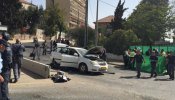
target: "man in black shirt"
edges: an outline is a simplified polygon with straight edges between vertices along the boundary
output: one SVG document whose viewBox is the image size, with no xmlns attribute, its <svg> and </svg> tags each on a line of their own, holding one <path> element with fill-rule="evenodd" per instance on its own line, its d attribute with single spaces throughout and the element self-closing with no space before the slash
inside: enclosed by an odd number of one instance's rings
<svg viewBox="0 0 175 100">
<path fill-rule="evenodd" d="M 152 55 L 150 56 L 151 68 L 151 76 L 149 77 L 153 77 L 153 74 L 155 78 L 157 75 L 156 71 L 156 67 L 158 59 L 158 57 L 156 55 L 155 51 L 152 51 Z"/>
<path fill-rule="evenodd" d="M 170 77 L 169 79 L 175 80 L 174 79 L 174 66 L 175 58 L 172 54 L 172 52 L 169 52 L 171 53 L 167 56 L 168 64 L 168 73 Z"/>
<path fill-rule="evenodd" d="M 143 56 L 141 55 L 140 50 L 137 50 L 136 52 L 136 56 L 135 54 L 134 58 L 136 62 L 136 66 L 137 74 L 137 78 L 140 78 L 141 72 L 140 74 L 141 68 L 141 66 L 144 60 Z"/>
</svg>

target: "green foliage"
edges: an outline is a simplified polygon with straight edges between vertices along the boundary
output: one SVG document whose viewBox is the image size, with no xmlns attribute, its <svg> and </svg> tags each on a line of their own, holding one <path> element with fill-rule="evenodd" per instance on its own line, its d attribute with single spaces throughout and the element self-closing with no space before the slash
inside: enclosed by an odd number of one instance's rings
<svg viewBox="0 0 175 100">
<path fill-rule="evenodd" d="M 114 31 L 120 29 L 124 29 L 123 23 L 125 22 L 125 19 L 122 18 L 124 13 L 128 8 L 124 8 L 125 0 L 122 4 L 121 1 L 122 0 L 119 0 L 119 1 L 114 14 L 114 21 L 113 19 L 111 23 L 112 27 L 113 32 Z"/>
<path fill-rule="evenodd" d="M 83 47 L 84 45 L 84 39 L 85 27 L 77 27 L 77 28 L 70 30 L 68 35 L 73 39 L 76 41 L 76 45 L 79 47 Z M 88 48 L 94 46 L 95 34 L 95 30 L 89 27 L 88 28 L 88 43 L 87 44 Z"/>
<path fill-rule="evenodd" d="M 38 10 L 39 10 L 39 21 L 38 28 L 43 29 L 44 29 L 45 22 L 44 17 L 45 10 L 44 12 L 43 6 L 40 6 Z"/>
<path fill-rule="evenodd" d="M 128 19 L 127 22 L 127 27 L 128 29 L 132 29 L 134 32 L 138 37 L 141 41 L 142 44 L 149 44 L 149 45 L 159 40 L 163 37 L 165 32 L 168 31 L 170 25 L 169 20 L 171 17 L 168 12 L 169 12 L 169 5 L 168 0 L 142 0 Z M 169 18 L 167 17 L 169 16 Z"/>
<path fill-rule="evenodd" d="M 8 26 L 8 30 L 10 34 L 11 34 L 19 28 L 20 24 L 20 19 L 21 21 L 20 17 L 20 13 L 19 9 L 20 10 L 22 6 L 21 3 L 18 2 L 18 0 L 0 0 L 0 21 L 3 25 L 7 25 Z"/>
<path fill-rule="evenodd" d="M 137 37 L 133 32 L 132 30 L 126 30 L 128 31 L 122 30 L 116 30 L 107 40 L 104 47 L 106 48 L 107 52 L 108 52 L 120 55 L 124 53 L 122 52 L 127 49 L 131 44 L 139 42 L 138 38 Z"/>
<path fill-rule="evenodd" d="M 29 34 L 33 34 L 36 33 L 37 24 L 39 23 L 40 19 L 40 14 L 39 9 L 31 7 L 30 6 L 28 10 L 26 10 L 26 15 L 25 20 L 28 27 L 29 27 L 28 32 Z"/>
<path fill-rule="evenodd" d="M 103 34 L 100 34 L 98 38 L 99 38 L 98 43 L 99 46 L 104 46 L 105 43 L 107 39 L 108 38 L 104 35 L 106 34 L 101 33 Z"/>
<path fill-rule="evenodd" d="M 58 9 L 58 5 L 50 8 L 46 11 L 44 16 L 45 20 L 45 28 L 44 26 L 45 31 L 45 35 L 48 36 L 53 36 L 58 32 L 56 31 L 60 31 L 59 37 L 61 37 L 61 32 L 66 30 L 66 28 L 64 22 L 63 16 L 59 8 Z"/>
</svg>

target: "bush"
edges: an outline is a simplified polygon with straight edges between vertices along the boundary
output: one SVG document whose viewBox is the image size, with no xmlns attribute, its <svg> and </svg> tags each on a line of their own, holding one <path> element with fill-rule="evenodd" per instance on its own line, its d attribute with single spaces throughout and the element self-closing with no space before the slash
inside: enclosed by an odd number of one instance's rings
<svg viewBox="0 0 175 100">
<path fill-rule="evenodd" d="M 123 53 L 127 48 L 128 50 L 129 45 L 132 45 L 130 44 L 135 43 L 139 41 L 137 37 L 133 32 L 132 30 L 125 30 L 127 31 L 123 30 L 116 30 L 107 40 L 104 46 L 106 48 L 107 52 L 113 53 L 119 55 L 123 54 Z"/>
<path fill-rule="evenodd" d="M 78 46 L 79 47 L 83 47 L 84 45 L 84 39 L 85 27 L 80 27 L 78 28 L 77 28 L 70 30 L 69 34 L 69 38 L 70 37 L 73 39 L 75 39 L 77 47 Z M 93 47 L 95 43 L 94 44 L 95 36 L 95 30 L 89 27 L 88 28 L 88 41 L 87 46 L 88 48 Z"/>
</svg>

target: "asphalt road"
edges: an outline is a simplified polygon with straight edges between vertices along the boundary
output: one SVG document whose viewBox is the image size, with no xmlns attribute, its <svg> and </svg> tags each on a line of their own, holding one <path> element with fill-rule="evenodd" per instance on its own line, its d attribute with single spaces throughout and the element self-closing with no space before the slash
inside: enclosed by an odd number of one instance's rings
<svg viewBox="0 0 175 100">
<path fill-rule="evenodd" d="M 117 61 L 115 65 L 110 65 L 109 68 L 109 72 L 115 72 L 115 74 L 103 73 L 105 74 L 93 73 L 89 73 L 85 75 L 79 74 L 77 70 L 71 69 L 66 69 L 67 76 L 72 79 L 68 82 L 64 83 L 53 83 L 52 80 L 48 79 L 42 79 L 39 77 L 31 73 L 24 71 L 18 83 L 14 84 L 10 84 L 10 95 L 12 100 L 174 100 L 175 96 L 174 94 L 175 92 L 175 82 L 168 79 L 168 76 L 159 76 L 156 78 L 149 78 L 150 74 L 148 73 L 142 73 L 141 78 L 142 79 L 138 79 L 135 77 L 136 73 L 135 71 L 123 70 L 121 66 L 118 66 Z M 49 55 L 45 56 L 41 56 L 41 60 L 38 62 L 46 63 L 44 64 L 49 64 L 50 60 L 50 59 Z M 30 51 L 31 53 L 31 49 L 27 49 L 24 55 L 28 58 Z"/>
</svg>

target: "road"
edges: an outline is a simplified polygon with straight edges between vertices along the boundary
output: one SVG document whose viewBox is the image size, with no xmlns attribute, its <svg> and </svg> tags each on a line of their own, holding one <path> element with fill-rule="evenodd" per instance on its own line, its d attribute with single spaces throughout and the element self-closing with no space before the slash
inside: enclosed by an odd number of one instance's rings
<svg viewBox="0 0 175 100">
<path fill-rule="evenodd" d="M 10 90 L 10 95 L 12 100 L 174 100 L 175 96 L 174 94 L 175 92 L 175 82 L 173 81 L 168 80 L 168 76 L 159 76 L 156 78 L 149 78 L 150 74 L 148 73 L 142 73 L 141 78 L 142 79 L 138 79 L 135 77 L 136 73 L 135 71 L 125 70 L 123 70 L 121 66 L 118 65 L 118 63 L 114 63 L 116 64 L 111 64 L 109 67 L 109 72 L 115 72 L 115 74 L 103 73 L 105 74 L 94 73 L 90 73 L 86 75 L 79 74 L 77 70 L 68 69 L 66 70 L 67 76 L 72 79 L 68 82 L 64 83 L 53 83 L 51 79 L 42 79 L 39 77 L 31 73 L 24 70 L 22 74 L 21 78 L 18 83 L 14 84 L 14 83 L 9 84 Z M 50 60 L 48 59 L 50 59 L 49 55 L 45 56 L 42 56 L 40 62 L 47 64 L 49 64 Z M 31 49 L 27 49 L 24 55 L 27 57 L 31 51 Z"/>
</svg>

